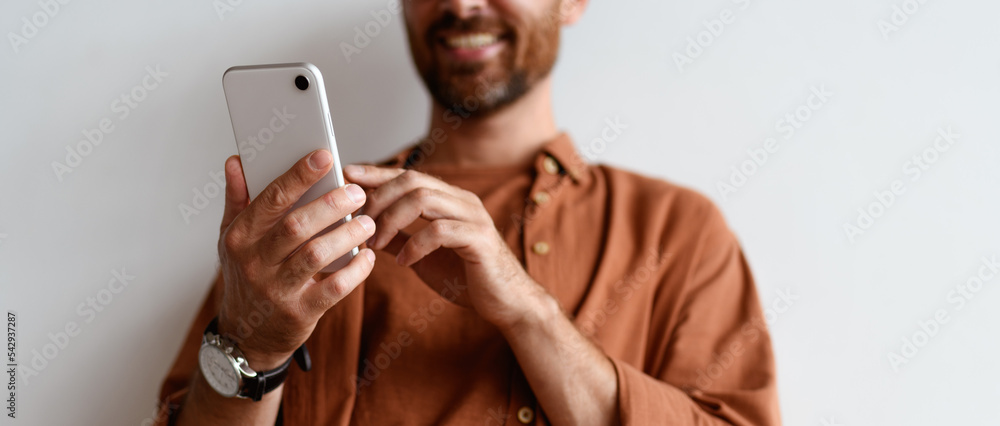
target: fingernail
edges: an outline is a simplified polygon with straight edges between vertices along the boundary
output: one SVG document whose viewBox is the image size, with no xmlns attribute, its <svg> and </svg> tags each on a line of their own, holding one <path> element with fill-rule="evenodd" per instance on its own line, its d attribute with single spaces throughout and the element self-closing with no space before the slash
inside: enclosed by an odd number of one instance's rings
<svg viewBox="0 0 1000 426">
<path fill-rule="evenodd" d="M 348 165 L 343 168 L 345 173 L 350 175 L 359 176 L 365 174 L 365 169 L 363 166 L 355 165 Z"/>
<path fill-rule="evenodd" d="M 331 163 L 332 157 L 329 152 L 324 150 L 321 150 L 314 153 L 310 156 L 309 161 L 310 166 L 315 170 L 320 170 L 324 168 Z"/>
<path fill-rule="evenodd" d="M 375 255 L 373 251 L 369 249 L 365 249 L 364 251 L 365 255 L 372 264 L 374 264 L 375 260 Z"/>
<path fill-rule="evenodd" d="M 356 204 L 363 202 L 365 198 L 365 193 L 363 189 L 359 186 L 355 184 L 349 184 L 345 187 L 345 191 L 352 202 Z"/>
<path fill-rule="evenodd" d="M 372 218 L 366 215 L 362 215 L 356 218 L 366 231 L 370 232 L 374 230 L 375 224 Z"/>
</svg>

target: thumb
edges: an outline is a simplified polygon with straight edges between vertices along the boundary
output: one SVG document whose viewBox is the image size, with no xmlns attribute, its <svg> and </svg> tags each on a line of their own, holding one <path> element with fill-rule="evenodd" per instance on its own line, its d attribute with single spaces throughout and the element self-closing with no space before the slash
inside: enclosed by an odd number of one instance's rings
<svg viewBox="0 0 1000 426">
<path fill-rule="evenodd" d="M 233 155 L 226 160 L 225 166 L 226 188 L 224 213 L 221 226 L 221 231 L 224 232 L 236 218 L 249 204 L 249 197 L 240 159 L 238 155 Z"/>
</svg>

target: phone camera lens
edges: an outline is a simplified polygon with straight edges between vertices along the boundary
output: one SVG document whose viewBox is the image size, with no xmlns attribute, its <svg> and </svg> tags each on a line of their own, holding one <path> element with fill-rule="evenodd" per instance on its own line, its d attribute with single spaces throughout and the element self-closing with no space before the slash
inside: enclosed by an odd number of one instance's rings
<svg viewBox="0 0 1000 426">
<path fill-rule="evenodd" d="M 303 91 L 307 90 L 309 86 L 309 80 L 304 76 L 300 75 L 295 78 L 295 86 L 299 89 Z"/>
</svg>

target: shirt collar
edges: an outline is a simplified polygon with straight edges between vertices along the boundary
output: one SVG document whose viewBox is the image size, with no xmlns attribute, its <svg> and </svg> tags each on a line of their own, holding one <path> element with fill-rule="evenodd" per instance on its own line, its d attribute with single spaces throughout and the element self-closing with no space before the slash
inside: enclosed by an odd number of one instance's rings
<svg viewBox="0 0 1000 426">
<path fill-rule="evenodd" d="M 570 136 L 565 132 L 560 132 L 557 136 L 544 144 L 535 159 L 535 166 L 538 173 L 551 173 L 546 170 L 546 157 L 552 158 L 558 168 L 558 173 L 569 176 L 574 183 L 578 183 L 586 176 L 585 172 L 588 166 L 587 162 L 579 154 Z M 406 168 L 422 159 L 426 152 L 433 152 L 432 141 L 423 141 L 408 146 L 393 156 L 378 164 L 382 166 L 389 167 Z"/>
<path fill-rule="evenodd" d="M 584 159 L 579 155 L 571 138 L 567 133 L 562 132 L 552 140 L 548 142 L 542 147 L 542 152 L 538 155 L 542 157 L 546 155 L 554 159 L 559 167 L 561 173 L 566 174 L 577 184 L 585 175 L 585 171 L 588 165 Z"/>
</svg>

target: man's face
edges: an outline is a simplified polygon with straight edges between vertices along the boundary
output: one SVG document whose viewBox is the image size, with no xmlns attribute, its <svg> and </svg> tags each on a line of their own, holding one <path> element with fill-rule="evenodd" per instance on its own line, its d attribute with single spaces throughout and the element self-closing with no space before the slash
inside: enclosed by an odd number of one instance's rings
<svg viewBox="0 0 1000 426">
<path fill-rule="evenodd" d="M 416 67 L 433 98 L 443 107 L 477 116 L 486 116 L 517 100 L 550 73 L 556 59 L 559 43 L 561 0 L 406 0 L 407 37 Z"/>
</svg>

